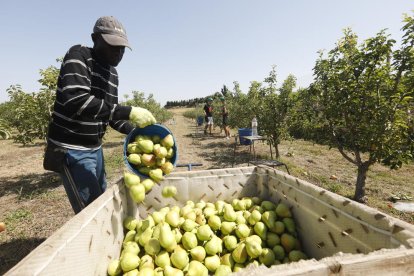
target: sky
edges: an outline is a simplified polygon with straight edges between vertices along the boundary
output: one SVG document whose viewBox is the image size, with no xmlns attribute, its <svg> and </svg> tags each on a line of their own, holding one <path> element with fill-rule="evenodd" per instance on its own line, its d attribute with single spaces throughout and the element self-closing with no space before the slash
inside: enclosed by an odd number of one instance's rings
<svg viewBox="0 0 414 276">
<path fill-rule="evenodd" d="M 414 5 L 413 0 L 257 0 L 212 0 L 208 1 L 182 0 L 150 0 L 97 1 L 93 0 L 49 1 L 44 0 L 30 1 L 15 0 L 2 2 L 0 12 L 1 35 L 0 41 L 0 102 L 8 101 L 7 88 L 19 83 L 26 92 L 40 91 L 39 71 L 52 65 L 59 67 L 56 59 L 62 57 L 71 46 L 78 44 L 93 46 L 90 35 L 96 21 L 100 16 L 111 15 L 119 19 L 125 27 L 132 50 L 126 49 L 124 57 L 117 68 L 119 75 L 119 100 L 133 91 L 144 92 L 146 96 L 152 93 L 156 101 L 163 105 L 168 101 L 175 101 L 207 96 L 219 91 L 225 85 L 232 90 L 234 81 L 239 82 L 242 91 L 246 93 L 252 81 L 263 81 L 272 69 L 272 65 L 276 65 L 278 85 L 291 73 L 297 78 L 298 87 L 306 87 L 312 82 L 314 65 L 320 50 L 331 50 L 343 34 L 343 29 L 349 27 L 359 36 L 360 42 L 384 29 L 397 43 L 401 41 L 402 18 L 404 13 L 413 15 Z"/>
</svg>

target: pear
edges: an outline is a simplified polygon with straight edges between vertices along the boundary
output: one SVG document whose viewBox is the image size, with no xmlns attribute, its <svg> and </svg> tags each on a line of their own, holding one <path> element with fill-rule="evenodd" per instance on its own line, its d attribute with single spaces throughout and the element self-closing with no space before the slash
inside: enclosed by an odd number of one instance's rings
<svg viewBox="0 0 414 276">
<path fill-rule="evenodd" d="M 276 211 L 277 216 L 284 218 L 288 217 L 292 217 L 291 211 L 290 211 L 288 206 L 282 203 L 279 203 L 276 208 L 275 213 Z"/>
<path fill-rule="evenodd" d="M 167 151 L 167 156 L 166 157 L 167 159 L 171 159 L 174 155 L 174 151 L 173 148 L 167 149 L 168 153 Z"/>
<path fill-rule="evenodd" d="M 203 214 L 207 219 L 213 215 L 217 214 L 216 213 L 216 209 L 215 211 L 214 204 L 213 207 L 208 207 L 204 208 L 203 213 Z"/>
<path fill-rule="evenodd" d="M 246 210 L 246 201 L 242 200 L 238 200 L 238 202 L 237 200 L 234 206 L 233 206 L 235 210 L 241 211 Z"/>
<path fill-rule="evenodd" d="M 243 211 L 237 211 L 236 214 L 236 223 L 239 224 L 246 224 L 247 221 L 246 220 L 243 215 Z"/>
<path fill-rule="evenodd" d="M 216 236 L 214 235 L 209 241 L 205 243 L 204 247 L 207 254 L 210 255 L 215 255 L 222 252 L 222 240 Z"/>
<path fill-rule="evenodd" d="M 280 245 L 275 245 L 272 250 L 273 250 L 275 257 L 276 260 L 283 261 L 283 260 L 285 257 L 286 256 L 284 248 Z"/>
<path fill-rule="evenodd" d="M 195 260 L 192 260 L 189 265 L 187 275 L 190 276 L 208 276 L 208 270 L 202 263 Z"/>
<path fill-rule="evenodd" d="M 144 268 L 152 268 L 150 269 L 154 270 L 154 263 L 153 258 L 149 255 L 145 255 L 141 257 L 139 267 L 139 271 L 140 271 Z"/>
<path fill-rule="evenodd" d="M 164 276 L 164 269 L 160 267 L 158 267 L 154 269 L 154 275 L 157 276 Z"/>
<path fill-rule="evenodd" d="M 254 231 L 262 240 L 266 240 L 267 236 L 267 230 L 268 230 L 266 225 L 262 222 L 257 222 L 254 226 Z"/>
<path fill-rule="evenodd" d="M 211 272 L 215 272 L 218 267 L 219 267 L 221 263 L 220 261 L 220 257 L 217 255 L 212 255 L 214 256 L 209 256 L 205 258 L 204 263 L 204 264 L 209 271 Z"/>
<path fill-rule="evenodd" d="M 164 221 L 165 219 L 165 215 L 162 213 L 158 211 L 154 211 L 151 215 L 156 225 L 157 224 L 158 224 Z"/>
<path fill-rule="evenodd" d="M 154 147 L 153 153 L 157 156 L 155 157 L 157 157 L 161 159 L 166 157 L 168 153 L 167 149 L 165 147 L 161 146 L 156 148 Z"/>
<path fill-rule="evenodd" d="M 303 259 L 307 259 L 307 256 L 301 251 L 297 250 L 293 250 L 289 252 L 288 257 L 290 261 L 295 262 Z"/>
<path fill-rule="evenodd" d="M 223 216 L 225 220 L 229 222 L 233 222 L 236 221 L 237 217 L 236 213 L 233 208 L 230 204 L 226 204 L 224 207 L 224 209 Z"/>
<path fill-rule="evenodd" d="M 144 185 L 146 193 L 147 192 L 148 192 L 152 189 L 155 184 L 153 180 L 149 178 L 145 179 L 140 183 L 143 185 Z"/>
<path fill-rule="evenodd" d="M 171 231 L 174 233 L 175 239 L 177 243 L 177 244 L 181 243 L 182 237 L 182 233 L 181 235 L 180 229 L 176 228 Z"/>
<path fill-rule="evenodd" d="M 188 219 L 187 218 L 181 226 L 181 228 L 187 232 L 191 232 L 197 225 L 198 227 L 198 225 L 195 221 Z"/>
<path fill-rule="evenodd" d="M 228 235 L 232 233 L 236 226 L 236 223 L 234 222 L 223 221 L 221 224 L 221 225 L 220 229 L 223 235 Z"/>
<path fill-rule="evenodd" d="M 275 263 L 275 257 L 274 253 L 271 249 L 267 248 L 263 248 L 262 252 L 259 257 L 259 261 L 263 264 L 269 267 Z"/>
<path fill-rule="evenodd" d="M 296 242 L 296 238 L 291 235 L 287 233 L 285 233 L 281 235 L 280 240 L 281 245 L 282 245 L 285 250 L 285 252 L 289 252 L 295 249 L 297 241 Z"/>
<path fill-rule="evenodd" d="M 293 219 L 289 217 L 285 217 L 287 218 L 283 218 L 283 222 L 285 226 L 285 230 L 286 228 L 288 232 L 293 235 L 296 235 L 296 228 L 295 223 Z"/>
<path fill-rule="evenodd" d="M 174 145 L 174 140 L 172 135 L 170 134 L 169 134 L 163 138 L 160 142 L 161 145 L 168 149 L 172 148 Z"/>
<path fill-rule="evenodd" d="M 228 266 L 224 265 L 220 265 L 216 270 L 214 275 L 217 276 L 226 276 L 231 274 L 232 272 L 231 268 Z"/>
<path fill-rule="evenodd" d="M 145 252 L 150 255 L 153 256 L 159 253 L 161 248 L 159 240 L 155 238 L 151 238 L 145 246 Z"/>
<path fill-rule="evenodd" d="M 247 220 L 249 223 L 249 224 L 253 226 L 254 225 L 259 221 L 261 220 L 261 218 L 262 214 L 257 210 L 253 210 Z"/>
<path fill-rule="evenodd" d="M 182 240 L 182 244 L 185 249 L 190 250 L 195 247 L 197 246 L 198 242 L 196 235 L 190 232 L 185 232 L 183 235 Z"/>
<path fill-rule="evenodd" d="M 228 253 L 220 257 L 221 264 L 223 264 L 229 266 L 230 268 L 234 268 L 233 267 L 235 263 L 234 259 L 233 258 L 231 253 Z"/>
<path fill-rule="evenodd" d="M 165 222 L 169 224 L 170 226 L 174 227 L 178 227 L 179 221 L 179 213 L 175 211 L 169 211 L 165 217 Z"/>
<path fill-rule="evenodd" d="M 134 217 L 128 216 L 123 220 L 123 225 L 126 229 L 131 230 L 132 230 L 136 229 L 138 221 Z"/>
<path fill-rule="evenodd" d="M 216 209 L 218 213 L 216 214 L 221 215 L 223 214 L 223 209 L 226 203 L 224 201 L 220 200 L 219 200 L 215 202 L 215 209 Z"/>
<path fill-rule="evenodd" d="M 247 239 L 246 237 L 246 241 L 254 241 L 260 244 L 261 245 L 263 245 L 262 240 L 258 235 L 253 235 L 249 236 Z"/>
<path fill-rule="evenodd" d="M 275 222 L 273 227 L 269 229 L 270 231 L 279 235 L 284 233 L 285 231 L 285 224 L 281 221 L 277 221 Z"/>
<path fill-rule="evenodd" d="M 174 186 L 168 185 L 170 186 L 164 186 L 162 190 L 162 196 L 167 198 L 172 197 L 176 195 L 177 191 L 176 187 Z"/>
<path fill-rule="evenodd" d="M 197 217 L 196 213 L 193 210 L 192 208 L 192 210 L 186 213 L 185 213 L 183 217 L 186 219 L 191 219 L 189 220 L 195 221 Z"/>
<path fill-rule="evenodd" d="M 197 230 L 197 236 L 198 240 L 203 241 L 207 241 L 211 239 L 214 234 L 209 225 L 201 225 Z"/>
<path fill-rule="evenodd" d="M 139 184 L 140 183 L 140 179 L 139 176 L 129 172 L 124 172 L 124 177 L 123 179 L 126 187 L 130 188 L 133 185 Z"/>
<path fill-rule="evenodd" d="M 141 184 L 137 184 L 132 186 L 129 188 L 129 193 L 131 197 L 135 203 L 141 203 L 145 198 L 145 187 Z"/>
<path fill-rule="evenodd" d="M 133 143 L 129 143 L 127 146 L 127 151 L 129 154 L 136 153 L 136 149 L 137 145 L 134 141 Z"/>
<path fill-rule="evenodd" d="M 123 242 L 123 246 L 124 245 L 128 242 L 130 241 L 134 241 L 134 238 L 136 234 L 136 231 L 134 230 L 129 230 L 125 235 Z"/>
<path fill-rule="evenodd" d="M 232 254 L 233 260 L 237 263 L 245 263 L 247 259 L 248 256 L 246 248 L 246 244 L 242 242 L 233 250 Z"/>
<path fill-rule="evenodd" d="M 245 268 L 245 266 L 246 265 L 237 263 L 234 265 L 233 272 L 238 272 Z"/>
<path fill-rule="evenodd" d="M 192 208 L 190 205 L 187 205 L 183 206 L 180 210 L 180 216 L 185 216 L 185 215 L 193 210 L 193 206 Z M 195 216 L 194 219 L 195 221 Z"/>
<path fill-rule="evenodd" d="M 163 223 L 161 227 L 159 239 L 160 245 L 164 248 L 169 252 L 171 252 L 177 245 L 174 234 L 173 233 L 171 230 L 169 225 L 165 223 Z"/>
<path fill-rule="evenodd" d="M 139 272 L 138 269 L 134 269 L 132 270 L 131 270 L 123 274 L 123 276 L 139 276 Z"/>
<path fill-rule="evenodd" d="M 138 275 L 139 276 L 154 276 L 155 274 L 154 269 L 149 267 L 145 267 L 141 269 L 140 268 Z"/>
<path fill-rule="evenodd" d="M 141 174 L 146 175 L 148 176 L 151 169 L 152 168 L 148 167 L 144 166 L 145 167 L 139 167 L 138 170 Z"/>
<path fill-rule="evenodd" d="M 215 231 L 220 230 L 221 225 L 221 221 L 220 217 L 216 215 L 213 215 L 208 218 L 208 224 L 211 228 L 211 229 Z"/>
<path fill-rule="evenodd" d="M 117 259 L 113 260 L 111 260 L 108 266 L 107 271 L 108 275 L 110 276 L 114 276 L 121 275 L 122 271 L 121 264 L 120 266 L 120 261 Z"/>
<path fill-rule="evenodd" d="M 265 210 L 263 211 L 268 211 L 275 210 L 276 207 L 274 203 L 270 201 L 262 201 L 261 205 L 260 206 Z"/>
<path fill-rule="evenodd" d="M 155 264 L 159 267 L 165 268 L 167 266 L 171 265 L 170 262 L 170 257 L 168 252 L 163 250 L 158 253 L 155 258 Z"/>
<path fill-rule="evenodd" d="M 156 166 L 160 167 L 165 164 L 166 160 L 165 158 L 160 158 L 156 157 Z"/>
<path fill-rule="evenodd" d="M 196 215 L 196 217 L 195 221 L 200 225 L 204 225 L 206 224 L 206 220 L 202 212 L 200 212 L 200 213 Z"/>
<path fill-rule="evenodd" d="M 170 259 L 173 266 L 177 268 L 182 270 L 189 262 L 189 258 L 187 252 L 183 250 L 179 249 L 180 250 L 174 250 L 174 251 L 171 255 Z"/>
<path fill-rule="evenodd" d="M 127 252 L 125 253 L 124 253 L 120 260 L 120 264 L 123 271 L 126 272 L 135 269 L 139 266 L 139 261 L 140 261 L 139 257 L 135 254 Z"/>
<path fill-rule="evenodd" d="M 129 241 L 123 244 L 123 251 L 138 255 L 138 254 L 140 251 L 140 249 L 138 243 L 134 241 Z"/>
<path fill-rule="evenodd" d="M 242 200 L 245 202 L 246 208 L 246 209 L 250 209 L 252 207 L 253 203 L 252 199 L 248 197 L 244 197 Z"/>
<path fill-rule="evenodd" d="M 277 218 L 275 211 L 267 211 L 262 214 L 262 218 L 261 218 L 264 223 L 265 223 L 268 228 L 273 228 L 275 224 L 275 222 Z"/>
<path fill-rule="evenodd" d="M 141 140 L 137 142 L 137 146 L 145 153 L 152 153 L 154 145 L 154 144 L 151 140 L 147 139 L 149 140 Z"/>
<path fill-rule="evenodd" d="M 160 136 L 158 135 L 153 135 L 151 138 L 151 139 L 154 143 L 155 144 L 159 144 L 161 140 Z"/>
<path fill-rule="evenodd" d="M 141 163 L 141 156 L 139 154 L 133 153 L 131 154 L 129 154 L 127 158 L 128 162 L 134 165 L 140 165 Z"/>
<path fill-rule="evenodd" d="M 272 248 L 277 245 L 280 244 L 280 239 L 279 235 L 276 234 L 272 232 L 267 232 L 266 242 L 268 247 L 271 248 Z"/>
<path fill-rule="evenodd" d="M 254 259 L 260 256 L 262 252 L 262 246 L 258 243 L 254 241 L 246 241 L 246 250 L 248 255 L 253 259 Z"/>
<path fill-rule="evenodd" d="M 167 161 L 165 163 L 161 165 L 161 169 L 165 175 L 168 175 L 169 174 L 173 171 L 174 167 L 174 166 L 171 162 Z"/>
<path fill-rule="evenodd" d="M 182 276 L 185 274 L 180 270 L 175 268 L 169 265 L 164 268 L 164 276 Z"/>
<path fill-rule="evenodd" d="M 235 232 L 238 238 L 241 239 L 247 238 L 250 234 L 251 233 L 251 229 L 245 224 L 240 224 L 236 226 Z"/>
<path fill-rule="evenodd" d="M 205 259 L 206 255 L 206 251 L 205 251 L 204 247 L 200 246 L 196 246 L 190 250 L 190 254 L 191 254 L 193 260 L 196 260 L 201 262 Z"/>
<path fill-rule="evenodd" d="M 233 251 L 237 246 L 238 242 L 236 237 L 232 235 L 228 235 L 228 236 L 223 237 L 223 239 L 222 239 L 224 243 L 225 247 L 228 251 Z"/>
<path fill-rule="evenodd" d="M 161 169 L 157 168 L 156 169 L 152 169 L 149 171 L 149 175 L 151 179 L 158 183 L 162 181 L 163 179 L 163 173 Z"/>
<path fill-rule="evenodd" d="M 140 235 L 139 236 L 138 240 L 139 244 L 143 247 L 148 243 L 152 236 L 153 232 L 153 227 L 147 227 L 144 232 Z"/>
</svg>

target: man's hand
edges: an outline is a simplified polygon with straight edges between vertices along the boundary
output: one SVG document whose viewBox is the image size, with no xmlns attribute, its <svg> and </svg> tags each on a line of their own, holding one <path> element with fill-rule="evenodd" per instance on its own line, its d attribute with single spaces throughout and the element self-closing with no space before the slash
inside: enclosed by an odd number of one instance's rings
<svg viewBox="0 0 414 276">
<path fill-rule="evenodd" d="M 156 120 L 152 113 L 146 109 L 138 107 L 132 107 L 129 117 L 130 121 L 134 124 L 140 128 L 142 128 L 152 124 L 156 124 Z"/>
</svg>

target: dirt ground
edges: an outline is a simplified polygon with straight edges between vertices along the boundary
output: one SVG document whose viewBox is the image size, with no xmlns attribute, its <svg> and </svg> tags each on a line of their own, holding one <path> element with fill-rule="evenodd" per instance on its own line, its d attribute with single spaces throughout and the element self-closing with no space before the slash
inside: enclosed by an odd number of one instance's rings
<svg viewBox="0 0 414 276">
<path fill-rule="evenodd" d="M 29 147 L 22 147 L 9 140 L 0 140 L 0 220 L 6 223 L 7 230 L 0 233 L 0 275 L 3 274 L 28 254 L 42 242 L 74 216 L 63 187 L 57 174 L 43 170 L 42 163 L 44 143 L 40 143 Z M 249 158 L 249 146 L 238 146 L 234 160 L 234 138 L 227 140 L 219 128 L 214 128 L 212 136 L 203 134 L 203 127 L 197 127 L 196 122 L 181 116 L 185 109 L 173 109 L 174 118 L 166 123 L 167 127 L 171 129 L 176 139 L 178 151 L 178 163 L 184 167 L 177 167 L 175 171 L 185 171 L 189 169 L 188 164 L 203 164 L 199 166 L 193 166 L 192 170 L 201 170 L 230 167 L 235 166 L 246 166 Z M 283 161 L 290 166 L 292 175 L 297 176 L 321 186 L 327 183 L 329 190 L 347 195 L 348 191 L 352 191 L 356 175 L 355 169 L 344 160 L 337 151 L 329 151 L 313 144 L 299 141 L 294 144 L 287 142 L 280 145 L 280 151 L 283 156 Z M 404 167 L 396 173 L 378 165 L 373 167 L 373 173 L 368 175 L 371 182 L 376 181 L 378 185 L 367 185 L 367 194 L 380 200 L 379 204 L 371 205 L 389 213 L 386 199 L 392 191 L 396 190 L 413 195 L 414 180 L 413 165 Z M 121 177 L 124 166 L 122 159 L 123 136 L 114 132 L 110 132 L 104 146 L 108 182 L 111 186 Z M 259 142 L 256 146 L 256 151 L 260 156 L 269 158 L 269 148 L 266 144 Z M 329 178 L 333 175 L 337 178 L 333 184 Z M 412 223 L 409 217 L 399 216 Z M 233 129 L 232 134 L 236 134 Z M 383 178 L 373 178 L 379 176 Z"/>
</svg>

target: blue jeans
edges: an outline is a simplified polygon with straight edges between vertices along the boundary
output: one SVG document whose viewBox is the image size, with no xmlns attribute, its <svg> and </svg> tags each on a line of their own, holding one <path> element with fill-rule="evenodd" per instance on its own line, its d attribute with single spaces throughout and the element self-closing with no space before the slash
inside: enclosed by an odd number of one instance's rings
<svg viewBox="0 0 414 276">
<path fill-rule="evenodd" d="M 60 175 L 63 181 L 64 186 L 69 200 L 75 213 L 79 213 L 84 208 L 92 202 L 104 192 L 107 186 L 104 163 L 103 150 L 101 148 L 97 150 L 78 150 L 68 149 L 65 157 L 65 161 L 63 171 Z"/>
</svg>

